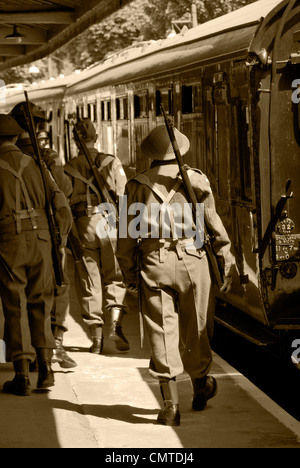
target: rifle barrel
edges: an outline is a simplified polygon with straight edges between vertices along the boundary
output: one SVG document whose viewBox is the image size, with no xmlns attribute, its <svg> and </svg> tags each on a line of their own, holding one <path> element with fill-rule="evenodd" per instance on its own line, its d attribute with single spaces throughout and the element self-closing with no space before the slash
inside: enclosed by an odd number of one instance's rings
<svg viewBox="0 0 300 468">
<path fill-rule="evenodd" d="M 60 236 L 59 229 L 55 219 L 52 203 L 52 199 L 47 182 L 44 164 L 41 155 L 36 133 L 34 122 L 27 91 L 24 91 L 26 101 L 23 109 L 28 128 L 31 141 L 36 159 L 38 163 L 43 183 L 46 202 L 46 210 L 52 244 L 52 253 L 53 265 L 57 286 L 65 286 L 65 282 L 60 253 L 59 249 L 61 241 Z"/>
</svg>

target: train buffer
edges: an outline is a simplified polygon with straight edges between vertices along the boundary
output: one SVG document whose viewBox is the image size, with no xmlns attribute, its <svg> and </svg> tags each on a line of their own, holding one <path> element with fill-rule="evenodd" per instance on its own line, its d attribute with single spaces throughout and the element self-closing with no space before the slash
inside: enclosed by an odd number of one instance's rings
<svg viewBox="0 0 300 468">
<path fill-rule="evenodd" d="M 34 392 L 28 397 L 18 397 L 0 392 L 0 448 L 91 448 L 114 449 L 115 457 L 121 449 L 147 449 L 155 453 L 155 449 L 162 451 L 207 448 L 300 448 L 300 423 L 289 415 L 236 370 L 215 354 L 211 373 L 217 379 L 219 391 L 203 412 L 193 412 L 191 408 L 192 392 L 188 376 L 183 373 L 179 379 L 179 390 L 182 421 L 181 426 L 174 428 L 157 425 L 156 419 L 161 403 L 158 385 L 148 372 L 149 352 L 147 343 L 140 350 L 138 315 L 132 310 L 124 317 L 124 332 L 131 345 L 130 351 L 125 353 L 116 351 L 113 344 L 107 338 L 104 343 L 104 354 L 100 356 L 89 354 L 88 349 L 91 344 L 78 309 L 75 291 L 71 288 L 71 315 L 68 320 L 69 330 L 65 336 L 65 346 L 67 351 L 79 365 L 73 369 L 61 369 L 57 363 L 53 365 L 56 384 L 50 391 L 40 393 Z M 0 368 L 0 390 L 5 381 L 13 377 L 12 363 L 1 363 Z M 37 373 L 31 373 L 31 384 L 36 385 Z"/>
</svg>

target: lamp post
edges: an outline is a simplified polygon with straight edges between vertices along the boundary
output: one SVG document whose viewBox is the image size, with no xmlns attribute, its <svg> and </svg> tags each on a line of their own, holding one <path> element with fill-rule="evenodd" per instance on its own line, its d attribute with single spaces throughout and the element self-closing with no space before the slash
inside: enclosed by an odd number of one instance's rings
<svg viewBox="0 0 300 468">
<path fill-rule="evenodd" d="M 174 37 L 176 34 L 181 32 L 183 26 L 190 27 L 195 27 L 198 25 L 197 12 L 197 8 L 196 4 L 193 0 L 191 6 L 191 12 L 186 13 L 186 19 L 176 20 L 172 20 L 171 25 L 172 23 L 172 29 L 168 37 Z"/>
</svg>

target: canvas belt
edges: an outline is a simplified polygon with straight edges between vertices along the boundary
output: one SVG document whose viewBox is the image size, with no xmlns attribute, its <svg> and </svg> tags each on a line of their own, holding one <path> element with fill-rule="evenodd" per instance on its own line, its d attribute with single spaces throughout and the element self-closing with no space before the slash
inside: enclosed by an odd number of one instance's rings
<svg viewBox="0 0 300 468">
<path fill-rule="evenodd" d="M 9 233 L 13 233 L 17 232 L 17 235 L 24 230 L 48 229 L 48 222 L 45 210 L 39 209 L 32 209 L 30 210 L 20 210 L 12 215 L 0 220 L 0 233 L 3 234 Z M 17 223 L 17 229 L 15 228 Z"/>
<path fill-rule="evenodd" d="M 101 214 L 98 209 L 98 204 L 96 205 L 90 205 L 86 206 L 86 204 L 82 203 L 80 203 L 72 207 L 72 211 L 75 218 L 86 217 L 92 217 L 92 216 Z"/>
<path fill-rule="evenodd" d="M 205 252 L 204 248 L 195 248 L 195 238 L 189 238 L 187 239 L 142 239 L 140 248 L 143 253 L 148 253 L 154 251 L 159 251 L 159 259 L 162 264 L 165 260 L 165 251 L 177 250 L 176 251 L 179 259 L 183 258 L 183 252 L 189 249 L 194 249 L 199 252 L 203 252 L 204 256 Z"/>
</svg>

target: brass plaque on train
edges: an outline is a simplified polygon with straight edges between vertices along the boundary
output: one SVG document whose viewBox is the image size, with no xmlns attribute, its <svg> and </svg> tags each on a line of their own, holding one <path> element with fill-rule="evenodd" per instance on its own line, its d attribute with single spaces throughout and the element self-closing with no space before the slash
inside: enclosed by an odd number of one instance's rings
<svg viewBox="0 0 300 468">
<path fill-rule="evenodd" d="M 279 261 L 293 260 L 294 261 L 300 261 L 300 234 L 289 234 L 283 235 L 275 234 L 276 256 L 276 260 Z"/>
</svg>

